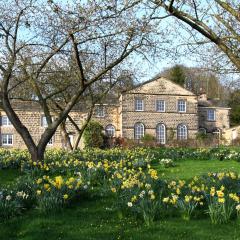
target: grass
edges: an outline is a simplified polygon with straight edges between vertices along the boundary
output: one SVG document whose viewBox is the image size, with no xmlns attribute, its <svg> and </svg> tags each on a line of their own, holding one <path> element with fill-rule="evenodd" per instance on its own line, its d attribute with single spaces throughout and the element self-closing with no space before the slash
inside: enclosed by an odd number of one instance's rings
<svg viewBox="0 0 240 240">
<path fill-rule="evenodd" d="M 227 161 L 211 160 L 181 160 L 176 162 L 176 166 L 171 168 L 163 168 L 162 166 L 158 165 L 155 166 L 159 173 L 162 178 L 173 179 L 182 179 L 186 180 L 191 178 L 195 176 L 195 175 L 199 175 L 210 172 L 217 172 L 227 170 L 231 170 L 240 173 L 240 163 L 232 160 Z"/>
<path fill-rule="evenodd" d="M 50 216 L 41 215 L 37 210 L 32 210 L 19 217 L 0 223 L 0 239 L 17 240 L 50 240 L 91 240 L 95 239 L 100 240 L 111 240 L 115 239 L 134 240 L 140 240 L 144 239 L 153 240 L 203 240 L 240 240 L 240 224 L 236 221 L 223 225 L 212 225 L 208 217 L 204 217 L 185 222 L 177 217 L 168 217 L 157 221 L 150 227 L 146 227 L 140 220 L 136 221 L 134 218 L 128 217 L 119 218 L 117 211 L 112 208 L 114 199 L 96 197 L 91 199 L 85 199 L 81 198 L 70 208 L 65 209 L 61 212 Z M 232 161 L 214 161 L 184 160 L 178 162 L 176 167 L 164 169 L 159 166 L 154 166 L 167 178 L 175 178 L 188 179 L 194 176 L 211 171 L 234 170 L 240 173 L 240 163 Z M 0 182 L 6 184 L 14 180 L 18 176 L 19 172 L 15 170 L 0 170 Z"/>
<path fill-rule="evenodd" d="M 22 174 L 21 173 L 20 170 L 14 169 L 4 169 L 0 170 L 0 187 L 8 184 L 12 182 L 18 177 Z"/>
<path fill-rule="evenodd" d="M 152 240 L 200 240 L 204 239 L 209 240 L 235 240 L 240 239 L 240 229 L 238 224 L 234 222 L 223 227 L 219 225 L 211 225 L 209 219 L 204 219 L 192 220 L 188 222 L 184 222 L 178 218 L 171 218 L 161 221 L 157 221 L 150 227 L 144 226 L 142 222 L 138 222 L 131 218 L 124 218 L 120 220 L 116 211 L 109 209 L 112 203 L 111 199 L 94 199 L 86 201 L 81 201 L 73 207 L 69 209 L 65 209 L 60 213 L 50 216 L 39 215 L 35 210 L 21 217 L 13 219 L 5 223 L 0 224 L 0 239 L 17 240 L 59 240 L 91 240 L 95 239 L 100 240 L 126 239 L 137 240 L 145 239 Z"/>
</svg>

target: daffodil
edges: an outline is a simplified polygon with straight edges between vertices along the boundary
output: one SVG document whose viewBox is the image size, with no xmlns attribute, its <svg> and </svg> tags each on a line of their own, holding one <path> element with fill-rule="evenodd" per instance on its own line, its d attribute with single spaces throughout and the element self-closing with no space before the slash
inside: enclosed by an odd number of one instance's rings
<svg viewBox="0 0 240 240">
<path fill-rule="evenodd" d="M 68 199 L 69 195 L 68 197 L 68 194 L 64 194 L 63 197 L 64 200 Z"/>
<path fill-rule="evenodd" d="M 218 202 L 220 203 L 224 203 L 225 202 L 225 198 L 218 198 Z"/>
</svg>

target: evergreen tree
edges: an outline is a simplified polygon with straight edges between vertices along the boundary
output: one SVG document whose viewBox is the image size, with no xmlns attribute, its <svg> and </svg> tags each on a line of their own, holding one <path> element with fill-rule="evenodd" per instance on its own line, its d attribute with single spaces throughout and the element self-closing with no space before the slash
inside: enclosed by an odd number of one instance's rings
<svg viewBox="0 0 240 240">
<path fill-rule="evenodd" d="M 86 148 L 99 148 L 103 146 L 103 135 L 104 137 L 103 130 L 103 126 L 98 122 L 94 121 L 90 121 L 85 129 L 84 134 L 84 143 Z"/>
<path fill-rule="evenodd" d="M 234 91 L 230 94 L 229 103 L 230 108 L 231 106 L 230 117 L 230 121 L 232 126 L 235 126 L 240 124 L 240 89 L 238 89 Z"/>
<path fill-rule="evenodd" d="M 170 70 L 169 75 L 170 80 L 171 80 L 176 83 L 182 86 L 186 85 L 185 84 L 186 77 L 185 72 L 185 67 L 181 65 L 177 65 L 173 66 Z"/>
</svg>

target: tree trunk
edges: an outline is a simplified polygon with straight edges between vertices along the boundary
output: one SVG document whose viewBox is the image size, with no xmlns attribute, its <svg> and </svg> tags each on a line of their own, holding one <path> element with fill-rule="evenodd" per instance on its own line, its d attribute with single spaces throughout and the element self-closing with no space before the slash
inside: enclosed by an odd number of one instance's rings
<svg viewBox="0 0 240 240">
<path fill-rule="evenodd" d="M 73 148 L 70 141 L 66 128 L 66 124 L 65 123 L 61 123 L 60 126 L 60 130 L 64 143 L 64 148 L 66 148 L 68 150 L 73 150 Z"/>
<path fill-rule="evenodd" d="M 80 130 L 78 127 L 78 137 L 75 143 L 75 147 L 74 145 L 73 150 L 76 150 L 78 147 L 83 134 L 85 129 L 86 129 L 86 128 L 92 117 L 94 108 L 94 104 L 92 104 L 90 111 L 88 114 L 87 118 L 85 122 L 82 126 Z"/>
<path fill-rule="evenodd" d="M 29 147 L 28 149 L 30 153 L 32 161 L 35 162 L 43 162 L 44 158 L 44 155 L 45 149 L 41 149 L 40 147 L 40 149 L 36 147 L 37 148 L 33 148 Z"/>
<path fill-rule="evenodd" d="M 84 124 L 78 134 L 78 137 L 75 143 L 75 145 L 73 149 L 73 150 L 77 150 L 78 147 L 83 134 L 85 129 L 87 126 L 87 124 Z"/>
<path fill-rule="evenodd" d="M 44 151 L 42 152 L 39 150 L 34 142 L 32 137 L 27 128 L 23 125 L 18 116 L 13 109 L 8 98 L 8 97 L 7 93 L 3 93 L 5 94 L 2 94 L 2 99 L 3 109 L 7 115 L 9 119 L 20 136 L 21 136 L 29 151 L 32 159 L 34 161 L 42 161 L 44 157 Z"/>
</svg>

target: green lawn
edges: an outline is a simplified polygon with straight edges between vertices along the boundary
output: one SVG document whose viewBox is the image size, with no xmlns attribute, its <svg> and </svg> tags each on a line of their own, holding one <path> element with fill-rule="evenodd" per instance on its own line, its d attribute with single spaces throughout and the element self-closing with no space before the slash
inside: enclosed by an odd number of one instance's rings
<svg viewBox="0 0 240 240">
<path fill-rule="evenodd" d="M 0 224 L 0 239 L 13 240 L 80 240 L 88 240 L 92 239 L 101 240 L 126 239 L 139 240 L 143 239 L 152 240 L 160 239 L 163 240 L 222 240 L 240 240 L 240 223 L 234 221 L 229 224 L 221 225 L 212 225 L 208 217 L 204 217 L 185 222 L 178 217 L 169 217 L 157 220 L 151 227 L 147 227 L 141 222 L 136 222 L 135 218 L 125 217 L 120 219 L 118 214 L 112 207 L 114 199 L 97 197 L 86 200 L 79 199 L 74 206 L 54 215 L 48 216 L 41 215 L 38 211 L 34 210 L 27 212 L 20 217 L 14 218 Z M 240 163 L 232 161 L 215 161 L 183 160 L 177 162 L 177 166 L 173 168 L 163 169 L 162 167 L 154 166 L 160 170 L 160 175 L 164 174 L 163 178 L 175 178 L 188 179 L 194 176 L 211 171 L 234 170 L 240 172 Z M 1 183 L 8 183 L 14 180 L 20 172 L 11 170 L 0 170 L 0 179 Z"/>
<path fill-rule="evenodd" d="M 162 240 L 204 240 L 235 240 L 240 239 L 240 226 L 235 222 L 224 226 L 216 225 L 212 225 L 208 219 L 192 220 L 188 222 L 184 222 L 179 218 L 170 218 L 166 220 L 158 220 L 149 228 L 144 226 L 142 222 L 137 223 L 133 218 L 127 218 L 120 220 L 116 212 L 111 210 L 111 199 L 103 199 L 99 200 L 92 200 L 80 202 L 74 207 L 70 209 L 64 209 L 64 211 L 53 216 L 47 216 L 40 215 L 33 211 L 22 217 L 13 219 L 0 225 L 0 239 L 15 240 L 58 240 L 90 240 L 94 239 L 99 240 L 127 239 L 138 240 L 144 239 L 151 240 L 161 239 Z"/>
<path fill-rule="evenodd" d="M 0 170 L 0 187 L 8 184 L 15 180 L 16 178 L 20 176 L 20 174 L 21 174 L 19 170 L 15 169 L 6 169 L 8 170 L 3 169 L 5 170 Z"/>
<path fill-rule="evenodd" d="M 210 172 L 216 172 L 226 170 L 231 170 L 240 173 L 240 163 L 235 161 L 229 160 L 230 161 L 209 160 L 181 160 L 176 162 L 176 166 L 171 168 L 163 168 L 163 167 L 159 165 L 155 166 L 159 173 L 162 178 L 172 179 L 183 179 L 187 180 L 196 175 L 199 175 Z"/>
</svg>

